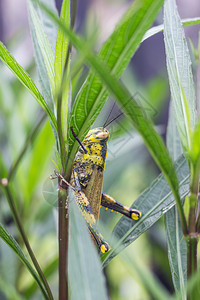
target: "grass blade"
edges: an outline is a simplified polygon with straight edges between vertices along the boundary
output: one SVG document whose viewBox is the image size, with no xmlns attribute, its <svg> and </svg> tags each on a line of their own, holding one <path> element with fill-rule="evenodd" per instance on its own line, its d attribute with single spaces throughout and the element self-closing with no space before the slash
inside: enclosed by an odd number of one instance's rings
<svg viewBox="0 0 200 300">
<path fill-rule="evenodd" d="M 108 299 L 106 291 L 104 274 L 102 272 L 100 260 L 91 238 L 90 236 L 82 215 L 77 206 L 72 192 L 69 193 L 70 221 L 70 232 L 69 255 L 69 276 L 71 295 L 71 300 L 75 300 L 79 299 L 84 300 L 97 300 Z"/>
<path fill-rule="evenodd" d="M 36 100 L 47 114 L 55 129 L 57 130 L 57 125 L 55 117 L 37 88 L 35 84 L 31 78 L 28 74 L 17 62 L 14 58 L 9 52 L 4 45 L 0 41 L 0 58 L 2 61 L 12 72 L 19 80 L 29 91 Z"/>
<path fill-rule="evenodd" d="M 184 148 L 187 152 L 191 147 L 191 130 L 194 126 L 196 121 L 196 107 L 195 92 L 193 78 L 191 68 L 191 62 L 189 52 L 184 34 L 182 27 L 180 18 L 178 14 L 176 5 L 174 0 L 166 0 L 164 8 L 164 31 L 165 45 L 167 61 L 167 66 L 169 79 L 172 98 L 174 105 L 177 126 L 181 142 Z"/>
<path fill-rule="evenodd" d="M 182 299 L 186 300 L 186 295 L 184 292 L 184 286 L 187 279 L 187 264 L 186 260 L 187 254 L 187 249 L 185 240 L 182 231 L 180 220 L 176 206 L 169 210 L 171 211 L 166 213 L 165 218 L 165 223 L 167 239 L 168 247 L 168 254 L 169 260 L 172 276 L 174 286 L 176 291 L 182 290 Z M 168 124 L 167 133 L 167 144 L 170 154 L 175 161 L 183 152 L 178 134 L 174 113 L 173 107 L 173 103 L 171 103 L 170 108 Z"/>
<path fill-rule="evenodd" d="M 20 247 L 13 237 L 5 230 L 1 224 L 0 225 L 0 236 L 3 241 L 12 249 L 29 271 L 37 283 L 45 299 L 49 299 L 39 278 L 37 274 L 30 264 L 29 262 L 26 258 Z"/>
<path fill-rule="evenodd" d="M 134 203 L 133 207 L 140 210 L 142 213 L 142 218 L 138 221 L 133 221 L 123 216 L 116 225 L 113 232 L 118 241 L 113 251 L 107 255 L 107 256 L 103 262 L 105 266 L 110 260 L 147 230 L 156 222 L 171 208 L 175 205 L 174 197 L 165 179 L 163 173 L 157 177 L 147 189 L 140 195 Z M 189 190 L 189 171 L 187 162 L 183 155 L 176 162 L 175 166 L 178 176 L 180 184 L 180 194 L 182 199 L 188 192 Z"/>
</svg>

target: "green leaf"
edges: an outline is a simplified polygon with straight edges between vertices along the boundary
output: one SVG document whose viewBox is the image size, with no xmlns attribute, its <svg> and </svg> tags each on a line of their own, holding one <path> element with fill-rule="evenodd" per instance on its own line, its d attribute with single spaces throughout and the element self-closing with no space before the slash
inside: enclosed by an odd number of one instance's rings
<svg viewBox="0 0 200 300">
<path fill-rule="evenodd" d="M 194 126 L 196 122 L 196 108 L 195 92 L 193 78 L 191 68 L 191 62 L 189 52 L 181 23 L 181 21 L 177 11 L 177 8 L 174 0 L 166 0 L 164 8 L 164 31 L 165 45 L 167 61 L 167 66 L 169 79 L 172 98 L 174 104 L 175 114 L 177 122 L 177 126 L 181 142 L 183 146 L 185 151 L 189 151 L 191 148 L 191 130 Z"/>
<path fill-rule="evenodd" d="M 149 29 L 145 34 L 142 40 L 143 41 L 144 41 L 149 38 L 160 32 L 162 32 L 164 28 L 164 26 L 162 23 L 161 25 L 155 26 Z M 186 18 L 181 20 L 182 26 L 188 26 L 193 25 L 200 24 L 200 18 Z"/>
<path fill-rule="evenodd" d="M 4 45 L 0 42 L 0 58 L 2 61 L 12 72 L 19 80 L 29 91 L 46 113 L 50 119 L 50 120 L 57 131 L 57 125 L 55 117 L 50 109 L 42 96 L 35 85 L 35 84 L 31 78 L 28 74 L 17 62 L 14 58 L 9 52 Z"/>
<path fill-rule="evenodd" d="M 165 215 L 165 223 L 167 239 L 168 247 L 168 254 L 169 260 L 172 276 L 174 286 L 176 291 L 181 290 L 182 292 L 182 298 L 183 300 L 187 298 L 183 288 L 187 279 L 187 249 L 185 240 L 183 235 L 177 208 L 176 206 L 171 209 Z M 173 103 L 171 103 L 170 106 L 168 125 L 167 132 L 167 144 L 168 148 L 173 160 L 176 160 L 183 152 L 178 134 L 174 112 Z"/>
<path fill-rule="evenodd" d="M 55 78 L 54 69 L 54 54 L 52 48 L 40 21 L 40 20 L 33 5 L 31 1 L 30 0 L 28 1 L 28 5 L 31 21 L 31 28 L 32 32 L 33 30 L 35 31 L 35 35 L 44 61 L 47 72 L 50 82 L 52 90 L 53 96 L 55 93 L 55 83 L 54 76 Z"/>
<path fill-rule="evenodd" d="M 113 231 L 113 233 L 118 240 L 118 241 L 114 248 L 105 259 L 104 264 L 105 265 L 115 256 L 126 247 L 152 226 L 156 222 L 171 208 L 175 205 L 174 197 L 165 179 L 163 173 L 157 177 L 149 187 L 140 195 L 134 203 L 132 207 L 138 209 L 142 212 L 142 216 L 139 221 L 135 221 L 131 220 L 126 217 L 122 217 L 116 225 Z M 189 171 L 187 162 L 183 155 L 176 162 L 175 166 L 178 176 L 180 184 L 180 194 L 182 199 L 188 192 L 189 190 Z"/>
<path fill-rule="evenodd" d="M 171 102 L 170 101 L 169 114 L 167 129 L 167 137 L 166 135 L 167 142 L 167 147 L 171 156 L 173 160 L 174 161 L 178 159 L 182 154 L 183 153 L 183 149 L 181 144 L 177 129 L 175 116 L 174 107 L 173 103 Z"/>
<path fill-rule="evenodd" d="M 37 274 L 25 256 L 20 247 L 13 237 L 5 230 L 1 224 L 0 225 L 0 236 L 3 241 L 12 249 L 29 271 L 37 283 L 45 299 L 49 299 L 43 286 Z"/>
<path fill-rule="evenodd" d="M 68 103 L 71 97 L 70 92 L 70 78 L 69 74 L 70 66 L 70 52 L 68 52 L 68 58 L 67 56 L 67 52 L 69 49 L 69 42 L 68 37 L 64 33 L 60 26 L 58 29 L 56 45 L 56 50 L 54 66 L 55 70 L 55 90 L 56 92 L 55 97 L 55 101 L 57 105 L 57 114 L 58 124 L 59 124 L 58 128 L 61 129 L 60 135 L 61 137 L 61 131 L 64 141 L 63 145 L 67 143 L 67 132 L 68 126 L 67 126 L 69 118 Z M 66 27 L 70 28 L 70 0 L 64 0 L 62 4 L 60 19 Z M 68 59 L 67 65 L 66 63 L 66 59 Z M 65 152 L 63 156 L 66 156 Z M 62 103 L 57 103 L 57 101 L 60 102 Z M 64 148 L 64 146 L 59 146 Z M 59 110 L 60 107 L 60 112 Z"/>
<path fill-rule="evenodd" d="M 70 289 L 71 295 L 70 299 L 73 300 L 81 299 L 82 300 L 97 300 L 108 299 L 106 289 L 104 276 L 102 272 L 100 260 L 92 240 L 90 236 L 85 222 L 77 206 L 72 192 L 69 191 L 70 224 L 69 228 L 70 230 L 69 251 L 68 256 L 69 254 L 69 270 L 68 274 L 69 274 Z"/>
<path fill-rule="evenodd" d="M 54 63 L 55 71 L 55 81 L 56 91 L 58 92 L 60 88 L 61 84 L 64 67 L 66 58 L 67 50 L 69 45 L 69 41 L 67 37 L 63 32 L 63 30 L 59 27 L 58 29 L 56 45 L 55 64 Z M 60 19 L 66 26 L 66 27 L 70 27 L 70 0 L 64 0 L 62 4 Z"/>
<path fill-rule="evenodd" d="M 98 57 L 99 61 L 103 61 L 115 77 L 115 78 L 119 78 L 127 66 L 139 45 L 144 34 L 153 22 L 163 2 L 162 0 L 150 1 L 152 0 L 136 0 L 127 11 L 116 27 L 113 33 L 104 44 L 99 52 Z M 102 81 L 93 69 L 89 74 L 76 99 L 72 111 L 70 124 L 74 129 L 79 139 L 82 140 L 84 136 L 91 126 L 104 105 L 107 98 L 108 98 L 109 94 Z M 72 135 L 70 135 L 69 146 L 69 152 L 71 152 L 69 160 L 72 160 L 78 148 L 78 144 L 74 143 L 74 139 Z M 81 54 L 83 54 L 83 47 L 82 49 Z"/>
<path fill-rule="evenodd" d="M 50 43 L 54 53 L 55 53 L 56 44 L 57 32 L 58 30 L 56 24 L 48 17 L 36 2 L 35 1 L 34 6 L 36 11 L 44 30 Z M 41 0 L 39 1 L 48 7 L 58 16 L 58 12 L 56 6 L 55 0 Z M 32 0 L 30 1 L 34 2 Z"/>
<path fill-rule="evenodd" d="M 43 57 L 38 41 L 33 23 L 33 22 L 30 16 L 29 15 L 29 20 L 31 35 L 34 49 L 35 55 L 35 59 L 37 67 L 39 78 L 40 85 L 41 89 L 41 92 L 44 98 L 52 111 L 54 110 L 54 104 L 51 86 L 50 81 L 48 76 L 47 71 Z M 37 13 L 39 10 L 40 9 L 37 9 Z"/>
<path fill-rule="evenodd" d="M 191 147 L 190 156 L 195 166 L 199 168 L 200 152 L 200 120 L 199 120 L 195 127 L 193 132 L 192 135 L 192 143 Z"/>
</svg>

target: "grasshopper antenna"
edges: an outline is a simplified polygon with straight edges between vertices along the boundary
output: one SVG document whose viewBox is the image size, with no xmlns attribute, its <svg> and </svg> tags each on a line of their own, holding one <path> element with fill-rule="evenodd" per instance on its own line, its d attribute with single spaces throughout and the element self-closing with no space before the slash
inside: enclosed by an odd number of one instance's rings
<svg viewBox="0 0 200 300">
<path fill-rule="evenodd" d="M 123 115 L 122 111 L 119 115 L 114 118 L 109 122 L 106 124 L 106 127 L 111 124 L 111 123 L 122 115 Z M 104 126 L 104 128 L 105 128 L 105 127 Z"/>
<path fill-rule="evenodd" d="M 123 113 L 121 113 L 117 116 L 107 123 L 107 121 L 108 121 L 115 106 L 115 101 L 110 112 L 107 118 L 105 123 L 104 124 L 103 128 L 107 127 L 109 125 L 115 120 L 120 117 Z"/>
<path fill-rule="evenodd" d="M 107 125 L 107 122 L 109 119 L 114 108 L 115 104 L 115 102 L 114 102 L 111 110 L 110 111 L 110 112 L 103 126 L 104 129 Z"/>
<path fill-rule="evenodd" d="M 77 141 L 80 145 L 82 149 L 83 149 L 86 154 L 88 153 L 87 149 L 85 148 L 79 139 L 76 135 L 74 131 L 72 125 L 70 128 L 73 136 Z"/>
</svg>

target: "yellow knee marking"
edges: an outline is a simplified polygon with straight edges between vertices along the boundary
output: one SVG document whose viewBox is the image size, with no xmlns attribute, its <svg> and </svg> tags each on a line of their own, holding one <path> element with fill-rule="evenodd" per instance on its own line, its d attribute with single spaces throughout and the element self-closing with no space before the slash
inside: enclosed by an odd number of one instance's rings
<svg viewBox="0 0 200 300">
<path fill-rule="evenodd" d="M 138 220 L 141 216 L 142 215 L 140 211 L 136 210 L 133 212 L 132 211 L 131 218 L 134 220 Z"/>
</svg>

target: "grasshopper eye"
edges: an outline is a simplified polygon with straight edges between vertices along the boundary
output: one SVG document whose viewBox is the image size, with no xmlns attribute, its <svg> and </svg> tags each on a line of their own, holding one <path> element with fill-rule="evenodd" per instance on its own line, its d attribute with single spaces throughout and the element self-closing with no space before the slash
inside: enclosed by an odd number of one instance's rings
<svg viewBox="0 0 200 300">
<path fill-rule="evenodd" d="M 131 218 L 134 220 L 138 220 L 141 216 L 142 214 L 139 210 L 133 209 L 131 214 Z"/>
<path fill-rule="evenodd" d="M 96 138 L 102 139 L 102 140 L 106 139 L 109 135 L 107 131 L 101 131 L 103 132 L 99 132 L 96 136 Z"/>
</svg>

